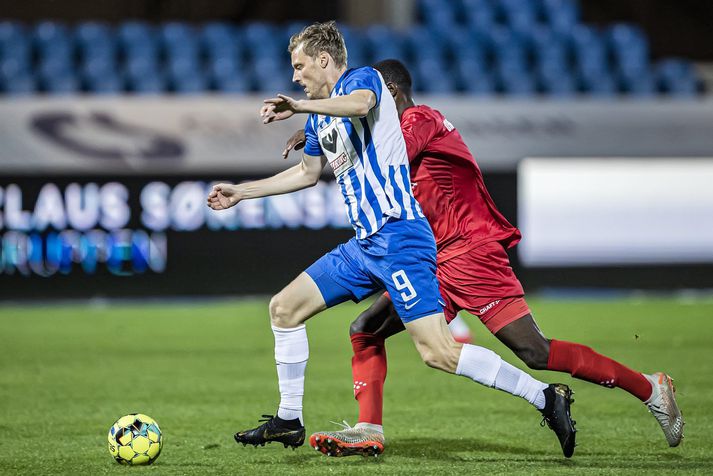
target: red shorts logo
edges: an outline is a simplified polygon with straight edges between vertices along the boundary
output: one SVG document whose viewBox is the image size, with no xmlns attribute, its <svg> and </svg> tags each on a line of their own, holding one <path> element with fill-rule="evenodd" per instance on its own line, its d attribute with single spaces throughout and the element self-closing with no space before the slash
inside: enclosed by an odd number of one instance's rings
<svg viewBox="0 0 713 476">
<path fill-rule="evenodd" d="M 478 310 L 477 314 L 482 316 L 484 314 L 489 311 L 501 302 L 499 299 L 488 304 L 482 308 Z"/>
</svg>

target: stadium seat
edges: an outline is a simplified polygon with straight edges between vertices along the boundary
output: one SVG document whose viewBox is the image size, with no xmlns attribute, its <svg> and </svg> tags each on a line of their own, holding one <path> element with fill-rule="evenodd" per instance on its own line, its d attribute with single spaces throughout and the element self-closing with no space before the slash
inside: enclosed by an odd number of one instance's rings
<svg viewBox="0 0 713 476">
<path fill-rule="evenodd" d="M 463 0 L 463 12 L 467 27 L 475 31 L 486 32 L 490 30 L 495 23 L 495 12 L 490 0 Z"/>
<path fill-rule="evenodd" d="M 147 76 L 128 78 L 128 85 L 129 91 L 139 95 L 146 95 L 163 94 L 167 89 L 167 84 L 165 78 L 160 74 L 155 74 Z"/>
<path fill-rule="evenodd" d="M 10 41 L 20 39 L 24 39 L 27 33 L 25 27 L 22 23 L 15 21 L 6 21 L 0 21 L 0 44 Z"/>
<path fill-rule="evenodd" d="M 85 87 L 88 92 L 95 94 L 109 95 L 120 94 L 124 91 L 124 83 L 122 78 L 117 74 L 103 74 L 101 75 L 97 75 L 85 77 L 84 82 Z"/>
<path fill-rule="evenodd" d="M 585 93 L 591 96 L 602 97 L 612 97 L 618 94 L 619 90 L 617 82 L 610 76 L 605 73 L 604 74 L 587 77 L 582 78 L 582 85 Z"/>
<path fill-rule="evenodd" d="M 249 80 L 242 76 L 234 75 L 236 76 L 230 76 L 216 77 L 213 82 L 215 89 L 220 92 L 229 93 L 248 93 L 251 89 L 251 85 Z"/>
<path fill-rule="evenodd" d="M 47 94 L 54 95 L 58 95 L 73 94 L 79 92 L 81 88 L 80 82 L 76 76 L 72 73 L 59 74 L 61 75 L 43 77 L 42 83 L 43 89 Z"/>
<path fill-rule="evenodd" d="M 542 0 L 542 11 L 544 19 L 554 31 L 561 32 L 569 32 L 579 23 L 580 13 L 580 8 L 577 0 Z"/>
<path fill-rule="evenodd" d="M 522 97 L 530 97 L 537 94 L 537 87 L 535 81 L 528 75 L 524 74 L 520 75 L 503 77 L 500 79 L 501 91 L 511 96 Z"/>
<path fill-rule="evenodd" d="M 659 93 L 655 79 L 652 74 L 642 71 L 638 75 L 626 77 L 622 77 L 622 86 L 627 95 L 636 98 L 649 98 Z"/>
<path fill-rule="evenodd" d="M 12 77 L 5 78 L 4 80 L 0 80 L 0 84 L 5 94 L 13 96 L 30 95 L 35 94 L 37 90 L 37 84 L 35 78 L 29 74 L 19 74 Z"/>
<path fill-rule="evenodd" d="M 451 72 L 443 61 L 428 59 L 419 63 L 419 75 L 423 78 L 429 78 L 420 82 L 418 90 L 425 93 L 432 94 L 452 94 L 456 92 L 458 88 L 457 79 Z"/>
<path fill-rule="evenodd" d="M 189 95 L 202 93 L 209 89 L 209 83 L 203 75 L 197 72 L 184 75 L 180 77 L 174 77 L 172 83 L 173 90 L 178 94 L 183 95 Z"/>
</svg>

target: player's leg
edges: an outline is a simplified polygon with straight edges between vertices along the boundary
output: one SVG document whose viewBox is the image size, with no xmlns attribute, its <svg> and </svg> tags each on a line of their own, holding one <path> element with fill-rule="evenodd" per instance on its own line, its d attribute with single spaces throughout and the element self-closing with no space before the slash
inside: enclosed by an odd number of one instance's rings
<svg viewBox="0 0 713 476">
<path fill-rule="evenodd" d="M 578 343 L 556 340 L 549 340 L 543 335 L 530 313 L 505 325 L 494 333 L 497 338 L 512 350 L 524 362 L 533 369 L 567 372 L 576 378 L 610 388 L 618 387 L 630 393 L 646 404 L 659 422 L 670 446 L 678 446 L 683 436 L 683 419 L 676 403 L 674 390 L 669 377 L 662 373 L 647 376 L 595 351 L 589 347 Z"/>
<path fill-rule="evenodd" d="M 383 401 L 383 389 L 386 376 L 387 366 L 385 339 L 406 329 L 393 308 L 388 293 L 382 293 L 369 308 L 360 314 L 350 325 L 350 336 L 354 354 L 352 360 L 352 365 L 354 396 L 358 403 L 359 411 L 357 422 L 354 427 L 336 431 L 319 431 L 310 436 L 310 445 L 326 454 L 336 456 L 363 455 L 377 455 L 383 452 L 385 441 L 382 423 Z"/>
<path fill-rule="evenodd" d="M 350 337 L 353 349 L 352 368 L 355 398 L 358 402 L 359 410 L 357 425 L 369 427 L 382 433 L 383 389 L 387 371 L 387 360 L 384 340 L 389 337 L 404 330 L 404 326 L 393 308 L 388 294 L 381 294 L 371 306 L 357 317 L 350 327 Z"/>
<path fill-rule="evenodd" d="M 264 424 L 252 429 L 236 433 L 234 437 L 238 443 L 258 445 L 278 441 L 287 446 L 297 447 L 304 443 L 305 430 L 302 419 L 302 403 L 304 392 L 304 376 L 309 353 L 305 321 L 322 310 L 352 298 L 358 300 L 372 292 L 374 286 L 370 278 L 351 266 L 348 254 L 353 251 L 354 243 L 350 241 L 322 257 L 271 299 L 269 307 L 272 328 L 275 341 L 275 354 L 280 394 L 280 401 L 276 417 L 270 416 Z"/>
</svg>

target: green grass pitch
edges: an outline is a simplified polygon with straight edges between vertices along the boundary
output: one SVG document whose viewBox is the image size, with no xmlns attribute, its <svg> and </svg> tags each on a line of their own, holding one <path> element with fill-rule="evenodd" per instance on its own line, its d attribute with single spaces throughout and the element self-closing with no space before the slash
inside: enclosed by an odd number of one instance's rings
<svg viewBox="0 0 713 476">
<path fill-rule="evenodd" d="M 557 301 L 532 298 L 529 302 L 544 332 L 551 337 L 582 342 L 641 371 L 667 370 L 676 380 L 679 400 L 687 423 L 682 447 L 669 449 L 659 427 L 640 402 L 623 391 L 606 389 L 553 372 L 532 372 L 544 381 L 569 383 L 576 392 L 573 414 L 578 423 L 578 445 L 574 458 L 565 461 L 551 431 L 540 427 L 540 415 L 523 400 L 424 367 L 406 335 L 395 336 L 388 344 L 389 374 L 386 385 L 385 416 L 387 451 L 381 458 L 327 458 L 306 446 L 294 451 L 275 445 L 259 448 L 237 446 L 231 437 L 234 431 L 254 426 L 261 414 L 275 412 L 278 395 L 266 301 L 113 304 L 109 307 L 70 305 L 0 308 L 0 474 L 153 474 L 243 474 L 247 475 L 336 474 L 632 474 L 713 473 L 713 353 L 713 301 L 642 300 Z M 368 303 L 342 305 L 317 317 L 308 325 L 311 353 L 307 374 L 305 409 L 307 432 L 335 428 L 329 420 L 354 422 L 356 409 L 352 394 L 348 324 Z M 159 421 L 165 438 L 164 451 L 153 466 L 130 468 L 115 464 L 106 447 L 106 431 L 116 418 L 130 412 L 144 412 Z M 513 364 L 517 359 L 474 320 L 468 320 L 479 344 L 492 348 Z"/>
</svg>

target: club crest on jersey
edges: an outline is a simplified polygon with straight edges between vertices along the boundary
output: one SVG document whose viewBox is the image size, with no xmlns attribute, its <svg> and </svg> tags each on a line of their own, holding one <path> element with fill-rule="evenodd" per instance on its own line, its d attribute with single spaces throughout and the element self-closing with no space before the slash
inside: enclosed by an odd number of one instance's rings
<svg viewBox="0 0 713 476">
<path fill-rule="evenodd" d="M 354 166 L 354 161 L 350 154 L 349 150 L 345 146 L 337 128 L 338 121 L 334 120 L 319 131 L 318 134 L 322 150 L 334 172 L 335 176 L 338 177 Z"/>
<path fill-rule="evenodd" d="M 330 133 L 322 137 L 322 144 L 323 148 L 332 153 L 336 153 L 337 144 L 336 142 L 338 133 L 336 129 L 332 129 Z"/>
</svg>

